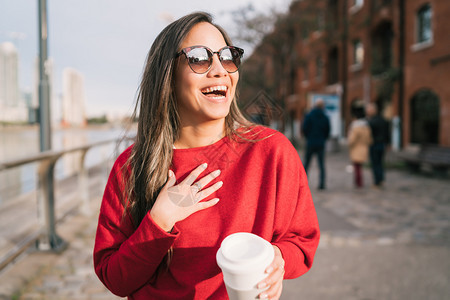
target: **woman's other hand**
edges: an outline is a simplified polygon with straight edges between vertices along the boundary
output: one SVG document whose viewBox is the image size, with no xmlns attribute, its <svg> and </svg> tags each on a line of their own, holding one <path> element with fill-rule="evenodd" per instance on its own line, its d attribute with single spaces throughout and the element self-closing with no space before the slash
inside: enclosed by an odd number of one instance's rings
<svg viewBox="0 0 450 300">
<path fill-rule="evenodd" d="M 269 287 L 268 289 L 263 292 L 259 295 L 259 299 L 269 299 L 271 300 L 280 298 L 282 290 L 282 284 L 285 272 L 284 268 L 285 262 L 282 256 L 280 249 L 276 246 L 272 245 L 274 249 L 275 254 L 273 262 L 266 268 L 266 272 L 268 275 L 265 279 L 258 284 L 258 289 L 263 289 Z"/>
<path fill-rule="evenodd" d="M 169 177 L 167 182 L 159 194 L 150 212 L 151 217 L 161 228 L 168 232 L 172 229 L 175 223 L 184 219 L 196 212 L 213 206 L 218 203 L 219 199 L 215 198 L 208 201 L 200 202 L 219 189 L 224 183 L 220 181 L 205 189 L 202 189 L 220 175 L 220 170 L 214 171 L 196 181 L 202 172 L 208 167 L 206 163 L 199 166 L 195 169 L 179 184 L 175 186 L 176 180 L 173 171 L 169 170 Z"/>
</svg>

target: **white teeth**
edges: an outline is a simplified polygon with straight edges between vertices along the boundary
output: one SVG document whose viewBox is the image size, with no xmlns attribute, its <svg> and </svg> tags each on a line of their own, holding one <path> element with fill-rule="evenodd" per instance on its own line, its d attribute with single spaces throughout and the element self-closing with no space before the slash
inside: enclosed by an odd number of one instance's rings
<svg viewBox="0 0 450 300">
<path fill-rule="evenodd" d="M 214 87 L 210 87 L 203 89 L 202 88 L 202 93 L 210 93 L 216 91 L 225 91 L 225 92 L 227 91 L 227 87 L 225 86 L 212 86 Z"/>
</svg>

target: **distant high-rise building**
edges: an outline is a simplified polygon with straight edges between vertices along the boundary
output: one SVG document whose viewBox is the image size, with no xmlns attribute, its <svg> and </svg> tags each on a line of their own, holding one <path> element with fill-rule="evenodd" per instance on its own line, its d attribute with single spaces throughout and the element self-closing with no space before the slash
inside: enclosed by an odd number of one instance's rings
<svg viewBox="0 0 450 300">
<path fill-rule="evenodd" d="M 27 120 L 27 110 L 21 98 L 19 88 L 18 64 L 19 60 L 17 49 L 11 42 L 5 42 L 0 45 L 0 121 L 10 121 L 14 122 Z"/>
<path fill-rule="evenodd" d="M 63 92 L 62 115 L 62 124 L 65 126 L 83 126 L 86 124 L 85 99 L 84 78 L 81 73 L 74 69 L 70 68 L 65 68 L 63 71 Z"/>
<path fill-rule="evenodd" d="M 8 42 L 3 42 L 5 43 L 0 44 L 0 105 L 5 106 L 13 106 L 17 105 L 19 98 L 19 91 L 18 68 L 18 55 L 16 47 L 12 43 Z"/>
</svg>

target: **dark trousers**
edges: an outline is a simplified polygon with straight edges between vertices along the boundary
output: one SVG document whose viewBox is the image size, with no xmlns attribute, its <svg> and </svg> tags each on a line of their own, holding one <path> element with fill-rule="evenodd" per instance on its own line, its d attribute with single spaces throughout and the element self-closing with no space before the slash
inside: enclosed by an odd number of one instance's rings
<svg viewBox="0 0 450 300">
<path fill-rule="evenodd" d="M 306 149 L 305 159 L 304 166 L 306 172 L 308 173 L 309 165 L 314 154 L 318 155 L 317 156 L 320 173 L 319 176 L 319 184 L 318 188 L 320 189 L 324 189 L 325 187 L 325 167 L 324 163 L 325 157 L 325 151 L 324 146 L 307 146 Z"/>
<path fill-rule="evenodd" d="M 354 185 L 359 188 L 363 187 L 363 182 L 362 167 L 362 163 L 353 162 L 354 174 Z"/>
<path fill-rule="evenodd" d="M 369 148 L 370 154 L 371 168 L 372 170 L 374 182 L 375 185 L 380 185 L 384 180 L 384 170 L 383 163 L 384 159 L 385 147 L 383 143 L 376 143 L 372 145 L 371 144 L 370 150 Z"/>
</svg>

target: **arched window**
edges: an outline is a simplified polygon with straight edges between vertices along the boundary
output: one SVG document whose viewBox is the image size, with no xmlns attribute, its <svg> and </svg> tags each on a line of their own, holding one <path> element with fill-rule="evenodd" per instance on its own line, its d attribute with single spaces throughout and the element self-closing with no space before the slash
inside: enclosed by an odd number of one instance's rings
<svg viewBox="0 0 450 300">
<path fill-rule="evenodd" d="M 439 144 L 439 119 L 440 115 L 439 110 L 439 98 L 435 93 L 429 90 L 423 90 L 416 93 L 411 100 L 410 107 L 410 126 L 411 130 L 410 139 L 410 143 L 427 144 Z"/>
<path fill-rule="evenodd" d="M 425 4 L 418 10 L 417 15 L 417 43 L 431 42 L 433 37 L 432 26 L 432 9 L 430 4 Z"/>
</svg>

